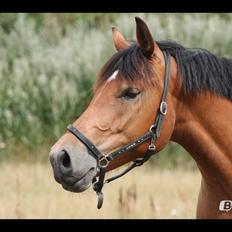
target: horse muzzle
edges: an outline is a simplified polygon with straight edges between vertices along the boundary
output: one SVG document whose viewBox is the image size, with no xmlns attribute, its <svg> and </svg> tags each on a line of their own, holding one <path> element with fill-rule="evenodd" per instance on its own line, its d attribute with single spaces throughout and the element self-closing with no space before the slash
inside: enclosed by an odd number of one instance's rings
<svg viewBox="0 0 232 232">
<path fill-rule="evenodd" d="M 69 152 L 67 150 L 60 150 L 59 152 L 51 151 L 49 157 L 53 170 L 54 177 L 57 182 L 62 185 L 63 189 L 73 192 L 80 192 L 84 191 L 89 188 L 91 184 L 93 179 L 97 174 L 96 167 L 96 161 L 88 155 L 82 154 L 82 155 Z"/>
</svg>

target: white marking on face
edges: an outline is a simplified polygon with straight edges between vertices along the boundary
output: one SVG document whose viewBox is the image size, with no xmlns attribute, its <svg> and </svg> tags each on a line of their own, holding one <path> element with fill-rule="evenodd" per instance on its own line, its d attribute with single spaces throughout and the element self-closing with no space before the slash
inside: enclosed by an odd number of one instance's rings
<svg viewBox="0 0 232 232">
<path fill-rule="evenodd" d="M 107 82 L 109 82 L 115 79 L 116 79 L 118 72 L 118 70 L 117 70 L 108 78 Z"/>
<path fill-rule="evenodd" d="M 119 71 L 120 70 L 116 70 L 107 80 L 102 87 L 102 88 L 94 98 L 95 102 L 96 101 L 100 98 L 103 93 L 104 95 L 104 91 L 106 87 L 107 89 L 107 86 L 109 83 L 110 82 L 113 80 L 115 80 Z"/>
</svg>

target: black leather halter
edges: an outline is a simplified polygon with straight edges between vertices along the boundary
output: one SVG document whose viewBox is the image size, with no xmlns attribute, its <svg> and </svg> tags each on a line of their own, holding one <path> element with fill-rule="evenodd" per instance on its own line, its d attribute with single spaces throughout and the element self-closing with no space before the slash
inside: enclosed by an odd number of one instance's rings
<svg viewBox="0 0 232 232">
<path fill-rule="evenodd" d="M 167 105 L 166 100 L 168 89 L 170 77 L 170 55 L 164 51 L 163 53 L 165 61 L 165 73 L 164 86 L 159 108 L 155 122 L 151 126 L 148 132 L 126 145 L 107 155 L 102 154 L 95 145 L 78 130 L 78 129 L 71 125 L 68 125 L 67 129 L 80 141 L 86 146 L 97 161 L 97 166 L 99 170 L 98 177 L 94 177 L 93 182 L 93 188 L 96 192 L 98 196 L 98 201 L 97 208 L 100 209 L 103 203 L 103 196 L 102 189 L 104 184 L 112 181 L 124 175 L 135 167 L 142 165 L 145 162 L 153 155 L 156 149 L 155 145 L 156 139 L 160 136 L 160 132 L 163 120 L 167 112 Z M 123 172 L 115 176 L 104 181 L 105 177 L 106 169 L 110 161 L 111 161 L 148 140 L 150 140 L 150 144 L 143 158 L 137 158 L 133 161 L 131 165 L 126 168 Z"/>
</svg>

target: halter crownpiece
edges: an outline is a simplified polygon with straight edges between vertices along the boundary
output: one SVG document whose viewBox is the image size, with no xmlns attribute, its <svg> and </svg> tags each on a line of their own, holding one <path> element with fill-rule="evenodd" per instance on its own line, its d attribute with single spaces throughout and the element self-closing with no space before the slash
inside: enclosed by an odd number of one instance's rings
<svg viewBox="0 0 232 232">
<path fill-rule="evenodd" d="M 70 132 L 80 141 L 87 147 L 93 156 L 97 161 L 97 167 L 99 171 L 98 174 L 98 178 L 95 176 L 93 179 L 93 190 L 96 191 L 98 198 L 98 202 L 97 207 L 99 210 L 102 206 L 104 197 L 102 190 L 105 183 L 108 183 L 124 175 L 135 167 L 140 166 L 145 162 L 153 155 L 156 148 L 155 143 L 157 139 L 160 135 L 161 128 L 164 117 L 167 113 L 167 105 L 166 101 L 169 83 L 170 77 L 170 55 L 165 51 L 163 51 L 165 62 L 165 73 L 164 86 L 159 108 L 154 124 L 150 127 L 149 131 L 142 136 L 134 140 L 128 144 L 105 156 L 99 151 L 97 147 L 76 128 L 72 125 L 68 125 L 67 130 Z M 117 175 L 110 178 L 104 181 L 105 177 L 106 169 L 111 161 L 132 149 L 150 139 L 151 140 L 150 144 L 143 158 L 137 158 L 122 172 Z"/>
</svg>

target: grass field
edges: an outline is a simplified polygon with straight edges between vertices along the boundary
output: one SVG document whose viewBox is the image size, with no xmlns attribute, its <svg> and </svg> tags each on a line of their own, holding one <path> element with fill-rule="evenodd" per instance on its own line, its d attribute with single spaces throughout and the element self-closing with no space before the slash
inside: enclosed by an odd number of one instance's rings
<svg viewBox="0 0 232 232">
<path fill-rule="evenodd" d="M 1 172 L 0 179 L 0 218 L 93 218 L 150 218 L 154 219 L 159 218 L 195 218 L 196 205 L 200 182 L 200 173 L 196 170 L 185 170 L 180 168 L 171 170 L 159 169 L 153 170 L 147 164 L 139 168 L 117 181 L 105 186 L 105 200 L 102 210 L 96 209 L 96 195 L 91 188 L 80 194 L 64 191 L 61 186 L 55 182 L 51 168 L 48 163 L 34 162 L 1 162 L 0 167 Z"/>
</svg>

